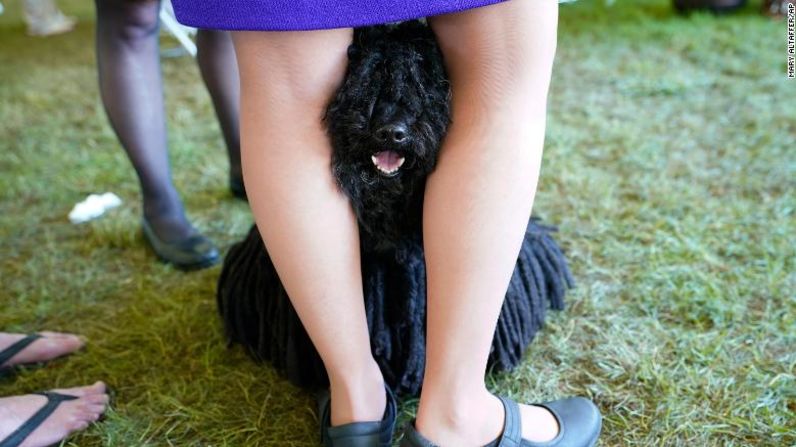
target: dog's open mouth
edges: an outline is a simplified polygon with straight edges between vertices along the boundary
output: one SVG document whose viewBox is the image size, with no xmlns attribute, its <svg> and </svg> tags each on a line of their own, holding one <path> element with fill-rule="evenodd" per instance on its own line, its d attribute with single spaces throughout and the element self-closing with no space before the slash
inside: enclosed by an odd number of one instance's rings
<svg viewBox="0 0 796 447">
<path fill-rule="evenodd" d="M 376 153 L 371 156 L 371 159 L 374 165 L 381 174 L 390 177 L 396 176 L 403 165 L 405 161 L 405 157 L 397 152 L 390 150 L 385 150 Z"/>
</svg>

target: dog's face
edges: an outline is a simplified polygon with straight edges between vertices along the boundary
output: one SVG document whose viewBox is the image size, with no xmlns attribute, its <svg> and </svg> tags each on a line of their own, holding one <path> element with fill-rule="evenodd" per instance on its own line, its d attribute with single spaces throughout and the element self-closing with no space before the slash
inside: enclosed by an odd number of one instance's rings
<svg viewBox="0 0 796 447">
<path fill-rule="evenodd" d="M 338 180 L 346 191 L 357 190 L 361 193 L 381 189 L 393 190 L 397 194 L 406 192 L 407 186 L 425 178 L 434 169 L 441 142 L 450 120 L 449 103 L 449 87 L 440 51 L 431 30 L 421 22 L 415 21 L 394 25 L 360 28 L 355 31 L 354 42 L 349 49 L 349 65 L 345 80 L 327 109 L 325 120 L 333 144 L 333 169 Z"/>
</svg>

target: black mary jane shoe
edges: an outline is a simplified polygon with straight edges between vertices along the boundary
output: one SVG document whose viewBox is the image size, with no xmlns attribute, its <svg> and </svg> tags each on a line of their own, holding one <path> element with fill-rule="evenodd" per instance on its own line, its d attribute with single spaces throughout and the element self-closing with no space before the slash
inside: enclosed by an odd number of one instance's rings
<svg viewBox="0 0 796 447">
<path fill-rule="evenodd" d="M 516 402 L 508 398 L 500 396 L 506 413 L 503 432 L 499 438 L 484 447 L 592 447 L 596 445 L 601 427 L 601 416 L 599 410 L 590 400 L 580 397 L 573 397 L 535 405 L 542 407 L 551 412 L 558 422 L 559 432 L 555 438 L 544 442 L 534 442 L 522 439 L 520 412 L 519 407 Z M 408 423 L 400 447 L 438 447 L 421 435 L 414 427 L 413 423 Z"/>
<path fill-rule="evenodd" d="M 142 228 L 144 236 L 158 257 L 164 262 L 171 264 L 178 269 L 185 271 L 197 270 L 209 267 L 219 262 L 220 256 L 218 249 L 209 239 L 199 233 L 179 241 L 173 242 L 166 242 L 160 239 L 146 219 L 145 217 L 142 221 Z"/>
<path fill-rule="evenodd" d="M 321 444 L 325 447 L 391 447 L 397 414 L 397 406 L 395 398 L 389 387 L 385 386 L 387 402 L 382 421 L 357 422 L 331 427 L 331 405 L 328 390 L 319 399 L 319 409 L 321 428 Z"/>
<path fill-rule="evenodd" d="M 78 397 L 68 395 L 64 395 L 52 392 L 32 393 L 41 395 L 47 398 L 47 403 L 17 429 L 4 439 L 0 441 L 0 447 L 18 447 L 38 428 L 48 419 L 63 402 L 78 399 Z"/>
</svg>

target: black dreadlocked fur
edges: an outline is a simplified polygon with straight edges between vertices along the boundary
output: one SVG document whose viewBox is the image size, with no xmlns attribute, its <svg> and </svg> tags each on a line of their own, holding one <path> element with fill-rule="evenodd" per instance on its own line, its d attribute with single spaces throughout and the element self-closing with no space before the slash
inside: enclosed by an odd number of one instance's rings
<svg viewBox="0 0 796 447">
<path fill-rule="evenodd" d="M 732 12 L 741 8 L 746 5 L 746 0 L 673 0 L 673 7 L 680 13 L 686 13 L 698 10 L 707 10 L 719 14 Z"/>
<path fill-rule="evenodd" d="M 425 360 L 426 276 L 421 227 L 423 194 L 427 175 L 434 169 L 439 149 L 450 119 L 450 91 L 440 51 L 430 29 L 420 21 L 357 29 L 349 54 L 349 64 L 345 80 L 328 107 L 324 118 L 333 146 L 332 167 L 335 178 L 350 199 L 357 216 L 360 232 L 363 286 L 372 350 L 388 384 L 399 394 L 418 394 L 422 380 Z M 288 298 L 255 226 L 245 239 L 229 249 L 218 284 L 217 299 L 230 343 L 241 343 L 255 359 L 269 361 L 299 386 L 318 387 L 328 384 L 325 369 Z M 565 258 L 550 234 L 554 229 L 530 220 L 496 328 L 489 363 L 494 369 L 510 369 L 518 364 L 526 348 L 544 322 L 548 304 L 554 309 L 563 309 L 565 291 L 573 283 Z M 405 160 L 396 172 L 389 174 L 377 170 L 375 156 L 386 151 Z"/>
</svg>

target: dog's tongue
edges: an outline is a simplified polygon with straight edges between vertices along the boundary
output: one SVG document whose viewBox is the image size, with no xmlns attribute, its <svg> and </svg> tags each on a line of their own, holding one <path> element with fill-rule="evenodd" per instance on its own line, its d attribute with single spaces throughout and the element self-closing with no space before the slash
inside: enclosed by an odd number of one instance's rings
<svg viewBox="0 0 796 447">
<path fill-rule="evenodd" d="M 386 150 L 377 153 L 372 156 L 372 161 L 377 167 L 383 171 L 393 171 L 401 167 L 405 159 L 395 151 Z"/>
</svg>

